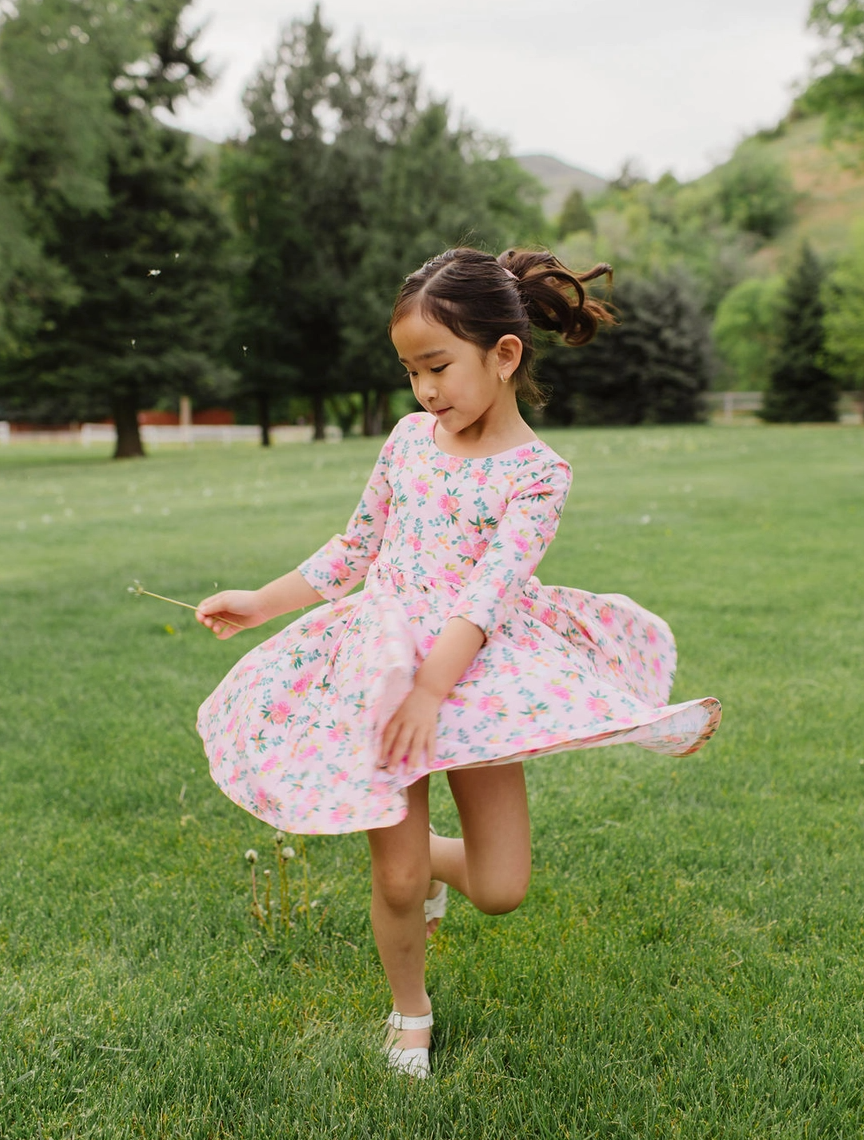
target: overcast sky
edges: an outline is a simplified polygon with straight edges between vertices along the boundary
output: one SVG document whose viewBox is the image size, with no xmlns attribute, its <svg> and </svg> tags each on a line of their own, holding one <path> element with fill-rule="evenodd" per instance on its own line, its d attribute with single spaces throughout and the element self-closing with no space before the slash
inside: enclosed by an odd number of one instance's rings
<svg viewBox="0 0 864 1140">
<path fill-rule="evenodd" d="M 358 32 L 366 43 L 388 57 L 403 58 L 420 71 L 428 91 L 445 97 L 475 125 L 508 138 L 514 153 L 547 153 L 606 177 L 616 175 L 625 159 L 634 160 L 651 178 L 671 169 L 681 180 L 697 176 L 728 155 L 737 141 L 757 128 L 773 125 L 789 107 L 794 84 L 805 76 L 817 43 L 804 29 L 810 0 L 435 0 L 434 4 L 405 0 L 325 0 L 321 9 L 339 44 L 348 45 Z M 245 120 L 240 101 L 242 90 L 262 60 L 274 51 L 281 29 L 295 17 L 308 18 L 313 4 L 284 0 L 196 0 L 190 10 L 191 23 L 207 25 L 199 43 L 220 78 L 214 91 L 180 112 L 179 125 L 218 140 L 242 131 Z"/>
</svg>

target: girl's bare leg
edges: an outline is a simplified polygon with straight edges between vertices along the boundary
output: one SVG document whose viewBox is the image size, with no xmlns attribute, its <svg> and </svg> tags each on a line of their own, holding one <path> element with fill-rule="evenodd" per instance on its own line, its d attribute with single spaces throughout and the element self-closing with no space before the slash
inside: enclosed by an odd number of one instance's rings
<svg viewBox="0 0 864 1140">
<path fill-rule="evenodd" d="M 430 836 L 431 872 L 434 879 L 446 882 L 462 893 L 481 911 L 491 914 L 505 913 L 516 908 L 523 899 L 529 884 L 531 871 L 530 824 L 523 768 L 521 762 L 505 766 L 449 772 L 448 778 L 462 825 L 463 839 Z"/>
<path fill-rule="evenodd" d="M 425 955 L 426 927 L 423 905 L 431 879 L 430 859 L 428 800 L 428 777 L 407 788 L 409 810 L 405 819 L 396 826 L 367 831 L 372 861 L 372 925 L 381 960 L 392 992 L 394 1009 L 407 1016 L 422 1016 L 429 1013 L 431 1006 L 425 987 Z M 392 1043 L 404 1048 L 429 1047 L 430 1030 L 393 1031 Z"/>
</svg>

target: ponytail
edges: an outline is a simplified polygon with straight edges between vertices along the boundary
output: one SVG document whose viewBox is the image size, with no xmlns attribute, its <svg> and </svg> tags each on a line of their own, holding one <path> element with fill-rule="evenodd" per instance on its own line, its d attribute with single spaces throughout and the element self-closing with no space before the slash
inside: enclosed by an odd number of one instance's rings
<svg viewBox="0 0 864 1140">
<path fill-rule="evenodd" d="M 576 347 L 588 343 L 596 334 L 600 325 L 613 321 L 611 313 L 604 303 L 586 293 L 584 285 L 605 275 L 610 286 L 613 278 L 613 267 L 603 262 L 582 273 L 571 271 L 548 251 L 510 250 L 500 256 L 498 262 L 517 282 L 531 324 L 542 329 L 558 333 L 567 345 Z"/>
<path fill-rule="evenodd" d="M 389 328 L 418 307 L 423 316 L 446 326 L 455 336 L 474 344 L 484 353 L 490 351 L 504 335 L 516 335 L 523 344 L 522 360 L 513 377 L 519 399 L 538 408 L 546 402 L 545 394 L 532 377 L 532 367 L 535 354 L 532 327 L 559 334 L 567 345 L 584 345 L 593 338 L 601 324 L 615 322 L 608 306 L 586 292 L 585 285 L 605 275 L 611 284 L 613 268 L 604 263 L 580 274 L 570 270 L 548 251 L 509 250 L 497 258 L 466 247 L 449 250 L 430 260 L 407 278 L 396 299 Z"/>
</svg>

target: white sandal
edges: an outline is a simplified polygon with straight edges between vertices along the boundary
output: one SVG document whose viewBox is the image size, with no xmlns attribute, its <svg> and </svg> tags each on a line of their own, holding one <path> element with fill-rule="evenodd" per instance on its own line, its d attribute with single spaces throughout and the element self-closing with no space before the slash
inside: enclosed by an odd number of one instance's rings
<svg viewBox="0 0 864 1140">
<path fill-rule="evenodd" d="M 448 889 L 446 883 L 442 882 L 441 887 L 437 894 L 431 898 L 424 899 L 424 911 L 425 919 L 427 924 L 434 919 L 443 919 L 447 909 L 447 895 Z M 436 835 L 438 834 L 430 822 L 429 829 L 431 834 Z"/>
<path fill-rule="evenodd" d="M 446 913 L 447 907 L 447 884 L 442 882 L 441 887 L 437 894 L 431 898 L 424 899 L 424 913 L 427 924 L 434 919 L 442 919 Z"/>
<path fill-rule="evenodd" d="M 404 1049 L 392 1045 L 384 1047 L 389 1067 L 406 1075 L 423 1079 L 430 1075 L 429 1047 L 417 1047 Z M 395 1031 L 431 1028 L 434 1023 L 432 1013 L 418 1017 L 406 1016 L 394 1010 L 387 1019 L 387 1024 Z"/>
</svg>

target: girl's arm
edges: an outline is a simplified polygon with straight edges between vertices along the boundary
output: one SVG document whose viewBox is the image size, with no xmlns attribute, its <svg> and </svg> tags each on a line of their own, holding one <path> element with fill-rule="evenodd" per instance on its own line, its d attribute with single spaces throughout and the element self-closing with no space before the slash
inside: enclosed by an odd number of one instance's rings
<svg viewBox="0 0 864 1140">
<path fill-rule="evenodd" d="M 321 596 L 296 569 L 256 590 L 227 590 L 206 598 L 199 603 L 196 610 L 196 617 L 199 622 L 212 630 L 219 639 L 225 640 L 243 629 L 253 628 L 281 615 L 319 603 L 323 600 Z"/>
<path fill-rule="evenodd" d="M 435 754 L 436 728 L 440 706 L 474 659 L 485 641 L 485 635 L 481 629 L 466 619 L 457 616 L 447 622 L 429 653 L 415 674 L 413 688 L 386 726 L 382 741 L 381 766 L 392 774 L 397 773 L 404 758 L 408 771 L 418 767 L 424 752 L 430 760 Z"/>
<path fill-rule="evenodd" d="M 255 591 L 230 590 L 205 598 L 197 607 L 197 619 L 224 640 L 243 629 L 253 628 L 281 615 L 325 601 L 333 601 L 345 595 L 364 578 L 371 563 L 377 556 L 383 536 L 389 510 L 391 491 L 388 479 L 388 468 L 399 426 L 398 424 L 382 448 L 360 501 L 344 533 L 335 536 L 296 569 Z"/>
<path fill-rule="evenodd" d="M 558 458 L 533 474 L 510 502 L 486 550 L 476 564 L 437 641 L 414 677 L 414 687 L 388 724 L 383 735 L 381 767 L 395 774 L 404 759 L 409 771 L 419 765 L 424 750 L 430 761 L 434 756 L 437 717 L 440 706 L 476 656 L 485 641 L 501 624 L 509 607 L 517 600 L 555 533 L 571 482 L 570 468 Z"/>
</svg>

